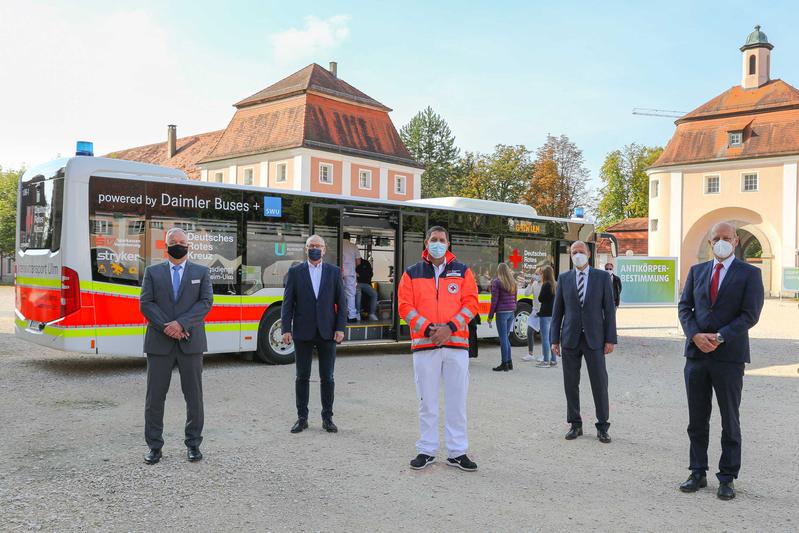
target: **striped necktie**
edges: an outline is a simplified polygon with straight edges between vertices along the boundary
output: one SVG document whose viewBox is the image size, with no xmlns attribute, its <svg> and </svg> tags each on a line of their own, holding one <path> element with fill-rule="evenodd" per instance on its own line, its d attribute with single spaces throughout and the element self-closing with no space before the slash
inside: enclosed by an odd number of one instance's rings
<svg viewBox="0 0 799 533">
<path fill-rule="evenodd" d="M 578 296 L 581 306 L 584 304 L 585 294 L 585 271 L 578 271 L 578 280 L 577 284 Z"/>
</svg>

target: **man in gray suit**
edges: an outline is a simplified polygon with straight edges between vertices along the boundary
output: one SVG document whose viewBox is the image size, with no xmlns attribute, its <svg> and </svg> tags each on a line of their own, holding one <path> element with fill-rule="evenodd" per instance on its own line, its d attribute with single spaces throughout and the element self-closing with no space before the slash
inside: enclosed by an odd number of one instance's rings
<svg viewBox="0 0 799 533">
<path fill-rule="evenodd" d="M 590 251 L 583 241 L 575 241 L 570 248 L 574 269 L 559 275 L 553 310 L 551 332 L 552 352 L 562 357 L 565 393 L 567 401 L 567 421 L 572 427 L 565 437 L 569 441 L 582 435 L 582 422 L 580 414 L 579 388 L 582 357 L 586 360 L 597 417 L 597 438 L 604 443 L 610 443 L 611 439 L 608 433 L 609 423 L 608 379 L 605 356 L 612 352 L 617 341 L 614 297 L 610 278 L 607 272 L 589 267 Z"/>
<path fill-rule="evenodd" d="M 204 419 L 202 391 L 202 355 L 207 348 L 204 319 L 213 304 L 213 293 L 209 268 L 187 261 L 188 245 L 186 233 L 181 228 L 172 228 L 166 234 L 168 261 L 148 267 L 145 272 L 140 299 L 140 310 L 147 320 L 144 350 L 147 355 L 147 387 L 145 409 L 145 438 L 150 451 L 144 456 L 147 464 L 157 464 L 162 457 L 164 404 L 169 387 L 173 368 L 178 365 L 182 388 L 187 408 L 187 418 L 185 428 L 185 442 L 188 460 L 192 462 L 202 460 L 200 447 Z"/>
</svg>

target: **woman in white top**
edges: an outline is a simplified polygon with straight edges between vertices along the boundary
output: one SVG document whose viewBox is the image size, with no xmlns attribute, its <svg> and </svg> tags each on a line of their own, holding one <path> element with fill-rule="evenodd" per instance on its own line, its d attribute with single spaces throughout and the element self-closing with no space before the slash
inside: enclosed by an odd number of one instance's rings
<svg viewBox="0 0 799 533">
<path fill-rule="evenodd" d="M 527 329 L 528 355 L 522 357 L 521 359 L 528 362 L 536 360 L 534 356 L 535 332 L 540 330 L 539 324 L 538 313 L 541 304 L 538 300 L 542 283 L 541 281 L 542 277 L 541 267 L 537 267 L 535 271 L 532 280 L 523 288 L 518 289 L 523 296 L 532 296 L 533 308 L 531 313 L 528 318 Z M 543 356 L 538 361 L 543 361 Z"/>
</svg>

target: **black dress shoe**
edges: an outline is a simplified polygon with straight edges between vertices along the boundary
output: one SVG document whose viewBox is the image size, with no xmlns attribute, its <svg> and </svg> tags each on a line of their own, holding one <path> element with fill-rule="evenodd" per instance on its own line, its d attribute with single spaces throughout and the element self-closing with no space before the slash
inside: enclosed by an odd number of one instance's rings
<svg viewBox="0 0 799 533">
<path fill-rule="evenodd" d="M 513 365 L 512 361 L 508 361 L 507 366 L 507 370 L 513 370 Z"/>
<path fill-rule="evenodd" d="M 196 462 L 202 460 L 203 456 L 198 446 L 189 446 L 187 449 L 187 458 L 189 462 Z"/>
<path fill-rule="evenodd" d="M 160 449 L 150 449 L 148 453 L 144 457 L 144 462 L 150 465 L 158 463 L 162 457 L 162 453 Z"/>
<path fill-rule="evenodd" d="M 323 429 L 330 433 L 336 433 L 339 431 L 338 430 L 337 426 L 333 423 L 332 419 L 323 419 L 322 425 Z"/>
<path fill-rule="evenodd" d="M 507 371 L 509 370 L 508 365 L 507 363 L 503 362 L 498 366 L 493 368 L 493 371 Z"/>
<path fill-rule="evenodd" d="M 565 436 L 565 440 L 572 440 L 578 437 L 583 435 L 583 431 L 581 426 L 572 425 L 571 429 L 569 430 Z"/>
<path fill-rule="evenodd" d="M 686 481 L 681 484 L 679 488 L 681 492 L 692 493 L 698 491 L 699 489 L 707 486 L 707 479 L 705 473 L 692 473 Z"/>
<path fill-rule="evenodd" d="M 611 442 L 611 438 L 606 430 L 598 430 L 597 435 L 598 440 L 603 443 L 609 443 Z"/>
<path fill-rule="evenodd" d="M 733 481 L 727 482 L 721 482 L 718 489 L 717 494 L 717 498 L 724 500 L 730 500 L 736 497 Z"/>
<path fill-rule="evenodd" d="M 299 433 L 308 428 L 307 418 L 299 418 L 292 427 L 290 431 L 293 433 Z"/>
</svg>

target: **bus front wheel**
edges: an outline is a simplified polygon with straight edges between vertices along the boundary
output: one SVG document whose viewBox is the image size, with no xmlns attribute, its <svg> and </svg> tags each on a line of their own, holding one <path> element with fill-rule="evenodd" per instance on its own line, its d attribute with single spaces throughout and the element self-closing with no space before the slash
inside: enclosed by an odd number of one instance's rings
<svg viewBox="0 0 799 533">
<path fill-rule="evenodd" d="M 532 312 L 532 305 L 525 302 L 520 302 L 517 306 L 516 312 L 509 337 L 510 342 L 512 346 L 527 346 L 527 322 L 529 317 Z"/>
<path fill-rule="evenodd" d="M 294 344 L 286 344 L 282 342 L 281 319 L 281 307 L 275 306 L 265 312 L 259 324 L 257 349 L 256 354 L 259 360 L 268 364 L 290 364 L 295 361 Z"/>
</svg>

